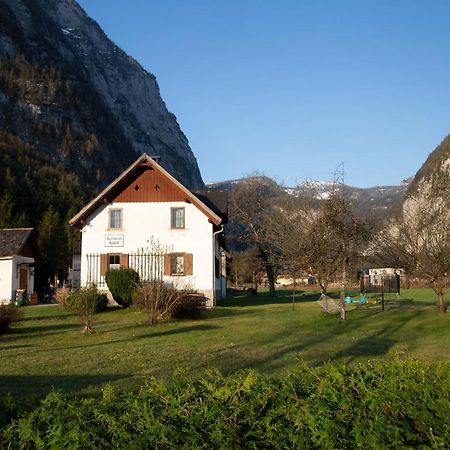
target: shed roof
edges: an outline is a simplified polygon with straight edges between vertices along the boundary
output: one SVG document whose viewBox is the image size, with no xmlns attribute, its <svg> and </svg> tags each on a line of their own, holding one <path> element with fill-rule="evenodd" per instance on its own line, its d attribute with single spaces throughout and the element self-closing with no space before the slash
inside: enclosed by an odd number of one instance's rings
<svg viewBox="0 0 450 450">
<path fill-rule="evenodd" d="M 34 245 L 33 228 L 10 228 L 8 229 L 0 229 L 0 257 L 6 257 L 20 254 L 28 239 L 32 238 L 33 240 L 33 247 Z"/>
</svg>

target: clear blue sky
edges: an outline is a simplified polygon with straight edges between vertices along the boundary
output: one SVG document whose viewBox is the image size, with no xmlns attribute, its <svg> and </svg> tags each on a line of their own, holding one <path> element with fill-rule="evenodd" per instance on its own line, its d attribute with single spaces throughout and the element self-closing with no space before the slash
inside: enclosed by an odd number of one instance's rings
<svg viewBox="0 0 450 450">
<path fill-rule="evenodd" d="M 96 20 L 112 40 L 157 77 L 163 98 L 187 135 L 205 181 L 233 179 L 259 170 L 291 186 L 307 178 L 329 180 L 338 163 L 345 162 L 346 182 L 359 187 L 399 183 L 402 179 L 415 174 L 428 155 L 450 131 L 450 0 L 225 0 L 221 1 L 209 0 L 79 0 L 80 5 Z"/>
</svg>

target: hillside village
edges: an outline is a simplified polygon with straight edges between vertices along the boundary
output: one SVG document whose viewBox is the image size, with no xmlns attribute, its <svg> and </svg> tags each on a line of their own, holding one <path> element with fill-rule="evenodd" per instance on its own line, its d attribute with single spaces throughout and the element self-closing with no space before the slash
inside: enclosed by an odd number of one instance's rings
<svg viewBox="0 0 450 450">
<path fill-rule="evenodd" d="M 201 170 L 185 134 L 162 98 L 156 77 L 116 45 L 75 0 L 0 0 L 0 358 L 0 448 L 446 448 L 450 440 L 449 397 L 450 331 L 448 309 L 450 281 L 450 228 L 447 211 L 450 205 L 450 134 L 435 149 L 423 148 L 424 162 L 414 175 L 392 186 L 356 187 L 347 183 L 343 163 L 328 180 L 305 179 L 292 186 L 256 172 L 247 176 L 204 183 L 211 175 Z M 223 163 L 218 151 L 216 165 Z"/>
</svg>

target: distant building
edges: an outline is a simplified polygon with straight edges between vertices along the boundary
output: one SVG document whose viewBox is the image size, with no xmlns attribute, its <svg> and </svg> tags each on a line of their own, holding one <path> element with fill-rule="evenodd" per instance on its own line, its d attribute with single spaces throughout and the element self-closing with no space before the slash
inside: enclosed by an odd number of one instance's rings
<svg viewBox="0 0 450 450">
<path fill-rule="evenodd" d="M 33 228 L 15 228 L 13 229 L 0 229 L 0 304 L 7 304 L 15 300 L 17 290 L 22 289 L 28 295 L 34 292 L 34 268 L 35 260 L 39 253 L 38 249 L 36 236 Z"/>
<path fill-rule="evenodd" d="M 374 286 L 381 286 L 384 278 L 400 276 L 404 275 L 405 271 L 404 269 L 392 268 L 374 268 L 372 269 L 368 269 L 369 283 Z"/>
<path fill-rule="evenodd" d="M 81 230 L 81 253 L 74 259 L 71 283 L 75 286 L 95 284 L 100 289 L 108 290 L 104 277 L 108 270 L 129 266 L 138 272 L 143 282 L 158 279 L 177 286 L 190 288 L 206 296 L 210 307 L 226 293 L 226 274 L 223 229 L 227 219 L 227 199 L 225 193 L 214 191 L 192 192 L 182 185 L 152 158 L 145 153 L 75 216 L 71 220 L 69 224 Z"/>
</svg>

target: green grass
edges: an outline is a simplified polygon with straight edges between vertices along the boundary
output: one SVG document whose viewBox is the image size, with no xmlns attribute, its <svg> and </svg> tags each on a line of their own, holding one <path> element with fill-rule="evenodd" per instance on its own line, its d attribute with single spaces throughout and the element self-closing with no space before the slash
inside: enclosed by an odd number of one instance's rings
<svg viewBox="0 0 450 450">
<path fill-rule="evenodd" d="M 450 361 L 450 314 L 439 315 L 430 289 L 404 291 L 399 301 L 394 294 L 387 300 L 386 311 L 382 312 L 379 306 L 348 307 L 348 322 L 341 322 L 337 316 L 325 314 L 315 300 L 320 296 L 317 292 L 297 292 L 295 310 L 291 310 L 291 292 L 281 290 L 276 298 L 264 293 L 254 297 L 238 297 L 226 299 L 221 305 L 206 313 L 202 320 L 160 323 L 154 326 L 148 324 L 144 315 L 133 309 L 115 309 L 95 316 L 94 335 L 81 335 L 82 325 L 78 317 L 56 306 L 26 307 L 24 321 L 13 326 L 10 332 L 0 337 L 0 397 L 8 392 L 30 403 L 46 394 L 53 386 L 65 390 L 86 395 L 95 395 L 104 384 L 110 383 L 120 389 L 133 389 L 139 386 L 145 377 L 154 376 L 170 379 L 180 369 L 195 377 L 207 369 L 217 368 L 227 375 L 241 368 L 254 368 L 276 377 L 284 369 L 294 367 L 301 358 L 312 365 L 319 365 L 329 361 L 352 363 L 383 358 L 413 357 L 425 360 Z"/>
</svg>

